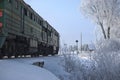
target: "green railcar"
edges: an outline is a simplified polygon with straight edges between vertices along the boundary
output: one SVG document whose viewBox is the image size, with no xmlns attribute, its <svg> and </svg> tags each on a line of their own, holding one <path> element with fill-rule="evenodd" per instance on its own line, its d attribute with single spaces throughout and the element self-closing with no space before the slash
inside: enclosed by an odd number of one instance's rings
<svg viewBox="0 0 120 80">
<path fill-rule="evenodd" d="M 32 56 L 46 55 L 53 54 L 51 55 L 58 54 L 59 46 L 59 33 L 46 21 L 40 16 L 27 4 L 22 0 L 0 0 L 0 57 L 7 56 L 9 57 L 14 56 L 16 57 L 21 56 L 31 55 Z"/>
</svg>

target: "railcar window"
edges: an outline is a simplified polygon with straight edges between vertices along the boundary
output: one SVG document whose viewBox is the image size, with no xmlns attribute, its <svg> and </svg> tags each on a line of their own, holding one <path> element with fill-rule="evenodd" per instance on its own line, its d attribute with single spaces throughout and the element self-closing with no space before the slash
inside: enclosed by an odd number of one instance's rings
<svg viewBox="0 0 120 80">
<path fill-rule="evenodd" d="M 51 36 L 51 32 L 49 30 L 48 32 L 48 36 Z"/>
<path fill-rule="evenodd" d="M 30 18 L 32 21 L 33 18 L 33 14 L 31 12 L 30 14 Z"/>
<path fill-rule="evenodd" d="M 37 22 L 37 16 L 35 16 L 35 22 Z"/>
<path fill-rule="evenodd" d="M 35 18 L 37 17 L 34 16 L 34 22 L 36 19 Z"/>
<path fill-rule="evenodd" d="M 24 8 L 24 15 L 27 16 L 27 9 Z"/>
<path fill-rule="evenodd" d="M 30 15 L 28 10 L 27 12 L 27 16 L 29 16 Z"/>
<path fill-rule="evenodd" d="M 8 0 L 9 3 L 12 3 L 12 0 Z"/>
<path fill-rule="evenodd" d="M 38 18 L 38 23 L 40 26 L 40 20 Z"/>
<path fill-rule="evenodd" d="M 15 6 L 18 10 L 18 1 L 15 1 Z"/>
<path fill-rule="evenodd" d="M 42 40 L 44 40 L 43 37 L 43 30 L 41 33 Z"/>
<path fill-rule="evenodd" d="M 36 24 L 38 21 L 38 19 L 36 15 Z"/>
<path fill-rule="evenodd" d="M 43 21 L 41 19 L 40 21 L 40 25 L 43 25 Z"/>
</svg>

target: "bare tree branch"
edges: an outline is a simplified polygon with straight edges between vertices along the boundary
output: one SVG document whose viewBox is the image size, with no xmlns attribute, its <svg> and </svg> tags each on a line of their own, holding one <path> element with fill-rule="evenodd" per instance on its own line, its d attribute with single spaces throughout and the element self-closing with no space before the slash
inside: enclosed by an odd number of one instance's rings
<svg viewBox="0 0 120 80">
<path fill-rule="evenodd" d="M 88 15 L 86 16 L 90 18 L 96 23 L 98 24 L 96 25 L 99 25 L 102 31 L 102 32 L 104 39 L 109 39 L 111 37 L 116 36 L 116 33 L 118 36 L 118 32 L 120 35 L 120 32 L 117 31 L 120 30 L 120 26 L 119 28 L 120 22 L 119 23 L 120 19 L 120 0 L 82 0 L 81 8 L 84 13 L 84 15 Z"/>
</svg>

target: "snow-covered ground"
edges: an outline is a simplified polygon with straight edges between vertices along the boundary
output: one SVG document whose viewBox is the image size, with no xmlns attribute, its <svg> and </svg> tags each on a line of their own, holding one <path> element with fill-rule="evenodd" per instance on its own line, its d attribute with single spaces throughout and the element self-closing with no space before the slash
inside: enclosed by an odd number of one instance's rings
<svg viewBox="0 0 120 80">
<path fill-rule="evenodd" d="M 0 60 L 0 80 L 59 80 L 56 76 L 49 71 L 43 68 L 38 67 L 33 65 L 24 63 L 24 60 L 20 59 L 19 60 L 17 59 L 11 59 L 7 60 Z"/>
<path fill-rule="evenodd" d="M 70 74 L 66 72 L 65 71 L 63 67 L 61 61 L 62 63 L 61 59 L 62 61 L 62 57 L 60 56 L 49 56 L 47 57 L 32 58 L 28 58 L 16 59 L 17 62 L 19 62 L 31 65 L 31 64 L 35 62 L 44 61 L 44 67 L 43 68 L 51 72 L 60 79 L 63 80 L 64 79 L 65 80 L 69 80 L 69 76 Z"/>
<path fill-rule="evenodd" d="M 31 58 L 26 58 L 10 59 L 6 59 L 0 60 L 0 80 L 70 80 L 70 78 L 71 74 L 65 71 L 65 68 L 63 66 L 63 56 L 47 56 L 49 57 L 45 57 Z M 35 62 L 41 62 L 39 61 L 44 61 L 44 66 L 43 68 L 37 67 L 39 66 L 31 65 Z M 89 61 L 89 58 L 85 57 L 88 55 L 78 55 L 79 56 L 77 57 L 82 59 L 79 59 L 86 63 L 86 61 Z M 74 55 L 74 56 L 78 56 L 76 55 Z"/>
</svg>

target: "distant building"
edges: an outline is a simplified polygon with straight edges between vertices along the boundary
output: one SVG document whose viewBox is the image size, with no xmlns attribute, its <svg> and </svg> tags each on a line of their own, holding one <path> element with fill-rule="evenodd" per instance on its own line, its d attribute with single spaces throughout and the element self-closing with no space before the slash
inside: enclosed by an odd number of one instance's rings
<svg viewBox="0 0 120 80">
<path fill-rule="evenodd" d="M 95 49 L 95 45 L 93 44 L 85 44 L 83 45 L 82 46 L 82 51 L 94 51 Z M 80 47 L 80 49 L 81 49 L 81 48 Z"/>
<path fill-rule="evenodd" d="M 89 44 L 89 51 L 95 51 L 96 49 L 94 44 Z"/>
</svg>

